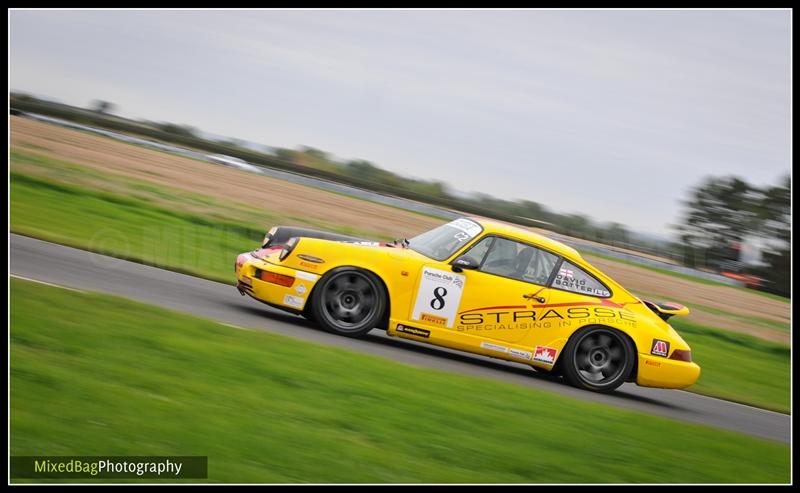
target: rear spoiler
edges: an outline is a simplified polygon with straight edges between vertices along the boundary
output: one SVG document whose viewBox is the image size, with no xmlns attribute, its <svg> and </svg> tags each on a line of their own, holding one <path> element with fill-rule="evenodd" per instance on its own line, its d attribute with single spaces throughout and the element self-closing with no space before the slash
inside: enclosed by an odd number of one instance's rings
<svg viewBox="0 0 800 493">
<path fill-rule="evenodd" d="M 671 317 L 676 315 L 685 316 L 690 313 L 689 308 L 677 303 L 671 302 L 655 302 L 643 299 L 642 302 L 651 310 L 659 316 L 662 320 L 666 321 Z"/>
<path fill-rule="evenodd" d="M 281 246 L 285 245 L 291 237 L 298 237 L 315 238 L 336 241 L 361 242 L 369 240 L 335 233 L 304 228 L 283 226 L 276 226 L 271 228 L 265 236 L 262 242 L 262 248 L 267 248 Z"/>
</svg>

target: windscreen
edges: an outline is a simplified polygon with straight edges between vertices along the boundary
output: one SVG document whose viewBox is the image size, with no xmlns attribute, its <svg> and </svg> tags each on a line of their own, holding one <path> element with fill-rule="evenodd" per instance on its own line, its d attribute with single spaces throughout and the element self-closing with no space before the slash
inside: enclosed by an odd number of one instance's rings
<svg viewBox="0 0 800 493">
<path fill-rule="evenodd" d="M 409 248 L 435 260 L 443 260 L 448 258 L 463 246 L 481 233 L 482 227 L 477 223 L 469 219 L 461 218 L 419 235 L 409 240 Z"/>
</svg>

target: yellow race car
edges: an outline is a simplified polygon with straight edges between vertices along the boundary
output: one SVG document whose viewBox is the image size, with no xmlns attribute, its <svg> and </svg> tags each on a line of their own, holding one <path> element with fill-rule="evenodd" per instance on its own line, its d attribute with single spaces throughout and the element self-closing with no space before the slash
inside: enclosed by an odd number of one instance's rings
<svg viewBox="0 0 800 493">
<path fill-rule="evenodd" d="M 696 382 L 701 368 L 692 361 L 690 347 L 667 322 L 668 317 L 688 314 L 688 309 L 675 303 L 655 303 L 638 298 L 587 262 L 573 248 L 521 228 L 477 218 L 461 218 L 407 240 L 382 243 L 306 229 L 273 227 L 258 250 L 238 255 L 235 264 L 238 291 L 262 302 L 313 319 L 330 332 L 352 337 L 362 336 L 374 328 L 386 329 L 389 335 L 531 365 L 539 371 L 555 372 L 577 387 L 601 392 L 610 391 L 629 380 L 648 387 L 683 388 Z"/>
</svg>

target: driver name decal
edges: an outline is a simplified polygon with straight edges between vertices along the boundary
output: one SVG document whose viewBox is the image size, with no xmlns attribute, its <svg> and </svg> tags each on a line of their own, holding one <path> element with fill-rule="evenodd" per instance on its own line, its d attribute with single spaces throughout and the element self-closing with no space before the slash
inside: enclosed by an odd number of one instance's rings
<svg viewBox="0 0 800 493">
<path fill-rule="evenodd" d="M 418 320 L 427 324 L 441 327 L 452 328 L 455 321 L 456 313 L 460 303 L 466 277 L 455 273 L 428 267 L 424 267 L 412 314 L 412 320 Z"/>
</svg>

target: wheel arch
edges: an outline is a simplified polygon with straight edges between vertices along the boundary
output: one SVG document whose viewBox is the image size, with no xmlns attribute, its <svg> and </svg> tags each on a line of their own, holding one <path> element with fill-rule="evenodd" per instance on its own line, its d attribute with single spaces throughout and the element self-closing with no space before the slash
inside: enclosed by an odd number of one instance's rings
<svg viewBox="0 0 800 493">
<path fill-rule="evenodd" d="M 369 268 L 362 266 L 347 264 L 343 264 L 329 269 L 321 275 L 319 280 L 315 283 L 310 292 L 302 314 L 307 318 L 311 318 L 311 311 L 312 301 L 316 293 L 317 287 L 321 285 L 324 278 L 336 272 L 346 269 L 353 269 L 368 272 L 376 278 L 385 296 L 386 305 L 385 312 L 382 316 L 382 329 L 388 328 L 388 320 L 391 313 L 391 296 L 387 284 L 381 275 Z"/>
</svg>

